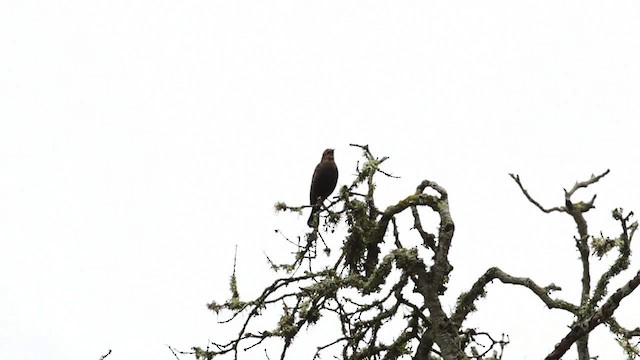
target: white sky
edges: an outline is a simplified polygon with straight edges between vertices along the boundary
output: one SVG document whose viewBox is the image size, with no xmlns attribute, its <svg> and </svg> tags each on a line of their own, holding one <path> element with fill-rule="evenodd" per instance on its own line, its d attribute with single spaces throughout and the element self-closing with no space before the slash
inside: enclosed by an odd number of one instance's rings
<svg viewBox="0 0 640 360">
<path fill-rule="evenodd" d="M 95 360 L 112 348 L 110 359 L 173 359 L 165 344 L 186 349 L 230 334 L 204 306 L 209 300 L 226 300 L 235 244 L 239 248 L 238 271 L 241 295 L 254 295 L 271 280 L 263 252 L 283 261 L 290 248 L 273 230 L 277 228 L 293 238 L 304 233 L 307 215 L 273 214 L 273 203 L 305 204 L 312 171 L 325 147 L 335 147 L 341 185 L 349 182 L 360 153 L 348 143 L 369 144 L 377 156 L 390 155 L 386 169 L 403 177 L 399 180 L 379 179 L 379 204 L 382 208 L 410 193 L 423 178 L 436 181 L 448 189 L 457 232 L 450 257 L 455 267 L 446 299 L 450 303 L 491 265 L 515 275 L 531 277 L 541 285 L 560 284 L 564 300 L 578 300 L 580 269 L 572 237 L 575 227 L 567 216 L 542 214 L 525 200 L 507 174 L 518 172 L 533 195 L 548 206 L 562 205 L 562 188 L 609 168 L 613 172 L 601 183 L 576 197 L 587 199 L 597 190 L 597 208 L 588 214 L 592 231 L 615 235 L 618 229 L 608 214 L 616 206 L 640 211 L 638 176 L 640 97 L 640 3 L 632 1 L 403 2 L 287 1 L 70 1 L 46 2 L 21 0 L 0 2 L 0 359 Z M 511 336 L 507 359 L 539 359 L 566 333 L 571 317 L 548 309 L 528 291 L 495 283 L 468 324 Z M 622 356 L 604 327 L 591 336 L 592 354 L 613 360 Z M 618 320 L 629 327 L 640 326 L 638 291 L 623 302 Z M 638 259 L 615 285 L 627 280 L 640 266 Z M 340 247 L 342 233 L 327 236 L 335 251 Z M 261 351 L 244 358 L 263 357 Z"/>
</svg>

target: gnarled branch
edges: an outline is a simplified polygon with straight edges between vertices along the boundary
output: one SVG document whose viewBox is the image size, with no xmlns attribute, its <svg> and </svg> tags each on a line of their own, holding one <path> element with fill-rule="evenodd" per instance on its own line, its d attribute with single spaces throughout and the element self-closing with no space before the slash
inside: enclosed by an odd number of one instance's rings
<svg viewBox="0 0 640 360">
<path fill-rule="evenodd" d="M 534 281 L 529 278 L 523 277 L 515 277 L 508 274 L 496 267 L 492 267 L 485 272 L 474 284 L 468 292 L 462 293 L 458 299 L 456 308 L 451 318 L 453 323 L 457 326 L 461 326 L 462 322 L 467 318 L 468 314 L 476 309 L 474 303 L 478 298 L 486 296 L 486 285 L 496 278 L 503 283 L 524 286 L 530 290 L 551 309 L 561 309 L 574 314 L 578 314 L 578 307 L 568 302 L 558 299 L 554 299 L 549 296 L 550 292 L 562 290 L 554 284 L 543 287 L 537 285 Z"/>
</svg>

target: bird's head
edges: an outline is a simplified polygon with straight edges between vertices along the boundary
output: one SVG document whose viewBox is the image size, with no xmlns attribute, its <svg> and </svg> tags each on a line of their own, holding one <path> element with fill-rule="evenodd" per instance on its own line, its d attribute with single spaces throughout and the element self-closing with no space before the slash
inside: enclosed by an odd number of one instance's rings
<svg viewBox="0 0 640 360">
<path fill-rule="evenodd" d="M 334 161 L 334 149 L 327 149 L 325 150 L 324 150 L 321 161 Z"/>
</svg>

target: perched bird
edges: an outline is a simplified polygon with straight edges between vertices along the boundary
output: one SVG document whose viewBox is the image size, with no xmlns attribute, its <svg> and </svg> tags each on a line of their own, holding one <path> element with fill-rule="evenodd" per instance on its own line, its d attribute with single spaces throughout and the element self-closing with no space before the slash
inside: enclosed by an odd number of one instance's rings
<svg viewBox="0 0 640 360">
<path fill-rule="evenodd" d="M 338 177 L 338 170 L 334 160 L 334 149 L 326 149 L 323 153 L 321 161 L 316 167 L 313 174 L 310 191 L 310 205 L 313 206 L 312 211 L 307 223 L 309 227 L 313 227 L 313 222 L 314 216 L 316 216 L 324 200 L 332 193 L 336 186 Z"/>
</svg>

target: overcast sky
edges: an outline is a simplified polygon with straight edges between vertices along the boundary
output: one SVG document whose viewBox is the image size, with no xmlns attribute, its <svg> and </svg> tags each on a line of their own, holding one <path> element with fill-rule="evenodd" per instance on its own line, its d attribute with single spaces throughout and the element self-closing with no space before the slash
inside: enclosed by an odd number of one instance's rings
<svg viewBox="0 0 640 360">
<path fill-rule="evenodd" d="M 488 267 L 498 266 L 515 276 L 528 276 L 543 286 L 553 282 L 564 289 L 555 295 L 574 302 L 579 299 L 580 267 L 573 240 L 575 227 L 568 216 L 543 214 L 526 201 L 507 173 L 518 172 L 533 195 L 546 206 L 563 205 L 563 188 L 609 168 L 612 174 L 575 197 L 586 200 L 597 191 L 596 209 L 588 213 L 591 233 L 617 234 L 618 228 L 609 215 L 614 206 L 640 211 L 639 175 L 640 93 L 640 3 L 633 1 L 520 1 L 516 2 L 342 1 L 49 1 L 1 1 L 0 6 L 0 359 L 95 360 L 112 348 L 110 359 L 174 359 L 164 344 L 184 349 L 226 339 L 230 333 L 204 305 L 227 298 L 235 244 L 238 248 L 238 278 L 241 295 L 254 296 L 272 279 L 264 254 L 284 261 L 292 249 L 273 229 L 293 238 L 304 233 L 307 215 L 274 214 L 275 201 L 296 205 L 306 204 L 311 176 L 324 148 L 334 148 L 340 174 L 339 185 L 350 183 L 360 152 L 348 143 L 369 144 L 376 156 L 390 155 L 385 168 L 401 179 L 380 179 L 378 204 L 383 208 L 409 194 L 422 179 L 435 180 L 449 191 L 456 232 L 450 258 L 455 268 L 445 300 L 449 307 Z M 467 324 L 511 336 L 505 359 L 540 359 L 566 334 L 572 317 L 548 309 L 527 290 L 494 283 Z M 623 358 L 604 326 L 591 337 L 591 352 L 605 360 Z M 623 301 L 618 319 L 629 327 L 640 326 L 639 291 Z M 637 258 L 615 284 L 616 288 L 640 268 Z M 326 235 L 329 246 L 338 251 L 345 233 Z M 251 360 L 264 355 L 260 352 L 244 357 Z"/>
</svg>

